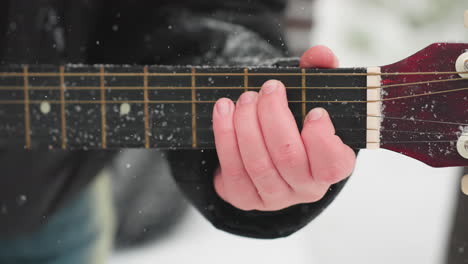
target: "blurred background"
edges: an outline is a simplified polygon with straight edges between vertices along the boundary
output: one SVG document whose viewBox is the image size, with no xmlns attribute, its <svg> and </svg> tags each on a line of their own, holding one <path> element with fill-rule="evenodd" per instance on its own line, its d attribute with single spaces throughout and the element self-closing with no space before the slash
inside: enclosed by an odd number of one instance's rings
<svg viewBox="0 0 468 264">
<path fill-rule="evenodd" d="M 372 151 L 361 151 L 355 172 L 337 199 L 315 220 L 305 228 L 288 238 L 273 240 L 257 240 L 238 237 L 216 230 L 191 207 L 185 207 L 184 213 L 178 215 L 178 223 L 160 239 L 152 240 L 140 247 L 115 251 L 110 264 L 145 263 L 221 263 L 225 264 L 262 262 L 267 263 L 324 263 L 419 263 L 432 264 L 445 263 L 460 185 L 461 170 L 456 168 L 442 169 L 431 168 L 419 162 L 385 150 Z M 468 42 L 468 29 L 463 28 L 463 11 L 468 8 L 466 0 L 319 0 L 315 1 L 301 0 L 291 0 L 285 24 L 291 52 L 297 57 L 311 45 L 324 44 L 332 48 L 341 60 L 341 67 L 386 65 L 398 61 L 435 42 Z M 468 247 L 461 246 L 451 250 L 460 253 L 468 251 Z M 165 181 L 172 181 L 167 171 Z"/>
</svg>

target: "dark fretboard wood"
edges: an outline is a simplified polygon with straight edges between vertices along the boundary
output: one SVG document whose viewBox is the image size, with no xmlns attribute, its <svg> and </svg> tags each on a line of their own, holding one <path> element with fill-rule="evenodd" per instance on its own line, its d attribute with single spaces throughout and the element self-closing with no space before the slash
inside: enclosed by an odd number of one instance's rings
<svg viewBox="0 0 468 264">
<path fill-rule="evenodd" d="M 37 149 L 45 148 L 52 149 L 152 148 L 173 149 L 214 148 L 214 143 L 211 118 L 214 102 L 223 96 L 236 100 L 246 90 L 258 91 L 263 83 L 271 78 L 281 80 L 286 86 L 291 109 L 299 126 L 307 112 L 314 107 L 324 107 L 330 112 L 338 134 L 344 142 L 355 148 L 366 148 L 366 69 L 362 68 L 327 70 L 291 68 L 256 68 L 153 66 L 44 66 L 30 66 L 0 67 L 0 146 Z"/>
</svg>

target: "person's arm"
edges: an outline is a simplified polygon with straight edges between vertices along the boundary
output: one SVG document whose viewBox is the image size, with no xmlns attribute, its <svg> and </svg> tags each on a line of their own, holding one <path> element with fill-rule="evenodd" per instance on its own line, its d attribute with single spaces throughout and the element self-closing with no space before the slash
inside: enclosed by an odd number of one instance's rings
<svg viewBox="0 0 468 264">
<path fill-rule="evenodd" d="M 184 10 L 180 16 L 183 21 L 178 21 L 174 18 L 175 25 L 182 35 L 185 29 L 188 37 L 193 36 L 192 43 L 202 48 L 203 52 L 195 57 L 195 62 L 202 64 L 217 64 L 244 65 L 265 64 L 272 59 L 285 56 L 287 53 L 282 39 L 281 22 L 281 17 L 284 1 L 222 1 L 227 7 L 222 7 L 214 1 L 203 1 L 212 4 L 208 10 L 197 5 Z M 174 177 L 187 197 L 208 220 L 216 227 L 234 234 L 259 238 L 275 238 L 290 235 L 304 226 L 319 214 L 334 198 L 344 185 L 344 181 L 331 186 L 323 198 L 316 202 L 293 205 L 281 210 L 271 211 L 261 211 L 257 210 L 247 211 L 241 210 L 220 198 L 213 185 L 213 178 L 220 165 L 216 151 L 206 150 L 202 151 L 170 151 L 168 155 Z M 315 61 L 316 66 L 334 67 L 333 63 L 324 63 Z M 314 62 L 309 61 L 306 57 L 303 66 L 314 66 Z M 200 40 L 196 33 L 201 33 L 206 37 Z"/>
</svg>

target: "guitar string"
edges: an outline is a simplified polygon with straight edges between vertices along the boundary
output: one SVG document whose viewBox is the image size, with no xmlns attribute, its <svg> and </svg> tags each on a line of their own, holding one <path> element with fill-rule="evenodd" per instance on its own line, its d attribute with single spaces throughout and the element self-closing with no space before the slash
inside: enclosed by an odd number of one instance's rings
<svg viewBox="0 0 468 264">
<path fill-rule="evenodd" d="M 362 149 L 366 149 L 366 146 L 362 146 L 365 144 L 380 144 L 380 148 L 386 148 L 388 144 L 411 144 L 434 143 L 453 143 L 451 144 L 458 142 L 455 140 L 446 140 L 444 141 L 391 141 L 371 142 L 373 141 L 365 142 L 350 142 L 345 144 L 353 148 L 354 147 L 361 145 L 361 146 L 357 148 Z M 215 142 L 212 140 L 207 140 L 195 148 L 195 149 L 205 149 L 209 146 L 214 146 Z M 153 148 L 160 149 L 167 149 L 174 150 L 174 146 L 170 145 L 166 146 L 160 146 L 162 145 L 157 146 L 158 142 L 156 141 L 161 141 L 165 142 L 164 139 L 160 139 L 154 138 L 156 142 Z M 183 143 L 187 146 L 179 145 L 178 144 L 177 149 L 194 149 L 194 148 L 188 147 L 189 143 Z M 87 149 L 99 149 L 101 148 L 97 145 L 93 146 L 88 146 Z M 71 146 L 67 146 L 66 149 L 78 149 L 75 147 Z M 144 142 L 140 140 L 141 148 L 144 148 Z M 48 149 L 54 149 L 49 144 Z M 112 147 L 108 147 L 108 149 L 113 149 Z M 116 148 L 122 148 L 121 146 Z M 457 153 L 455 150 L 453 153 Z M 132 145 L 132 147 L 136 146 Z M 152 148 L 151 146 L 148 148 Z M 85 145 L 87 144 L 82 144 Z"/>
<path fill-rule="evenodd" d="M 357 131 L 361 132 L 364 131 L 378 131 L 382 133 L 385 132 L 392 132 L 408 134 L 423 135 L 445 136 L 449 137 L 454 136 L 454 137 L 458 137 L 457 133 L 450 133 L 450 134 L 438 132 L 409 131 L 399 130 L 391 130 L 383 129 L 379 130 L 373 129 L 351 128 L 338 128 L 334 130 L 339 132 L 342 131 L 350 132 Z M 213 130 L 211 126 L 209 127 L 200 126 L 198 127 L 199 131 L 201 131 L 205 130 L 212 131 Z M 172 128 L 157 128 L 161 130 L 165 130 L 169 131 L 174 129 Z M 191 127 L 187 127 L 183 129 L 191 130 Z M 457 140 L 459 138 L 457 138 L 453 140 Z"/>
<path fill-rule="evenodd" d="M 456 140 L 431 140 L 427 141 L 384 141 L 376 142 L 368 141 L 364 143 L 369 144 L 380 144 L 381 147 L 385 147 L 382 145 L 389 144 L 412 144 L 431 143 L 455 143 L 458 141 Z M 351 142 L 353 143 L 349 143 L 346 145 L 352 145 L 361 144 L 363 143 L 357 142 Z M 214 143 L 214 141 L 211 141 L 207 143 L 215 144 Z"/>
<path fill-rule="evenodd" d="M 350 114 L 346 115 L 339 114 L 335 115 L 331 114 L 330 115 L 332 119 L 339 118 L 370 118 L 389 119 L 400 120 L 412 122 L 418 122 L 431 123 L 439 125 L 460 126 L 468 126 L 468 123 L 461 123 L 445 121 L 441 121 L 429 120 L 413 118 L 405 118 L 388 116 L 366 115 L 356 114 L 358 113 L 354 114 Z M 211 113 L 205 113 L 208 115 L 205 115 L 202 113 L 197 116 L 202 117 L 210 117 L 211 119 Z M 302 118 L 302 115 L 293 113 L 294 118 Z"/>
<path fill-rule="evenodd" d="M 393 98 L 389 98 L 381 100 L 374 100 L 377 101 L 387 101 L 400 99 L 407 98 L 418 97 L 428 95 L 438 94 L 465 90 L 467 89 L 454 89 L 446 91 L 433 92 L 426 94 L 407 96 L 402 96 Z M 366 76 L 375 75 L 411 75 L 416 74 L 420 75 L 425 74 L 454 74 L 459 72 L 421 72 L 417 73 L 393 73 L 389 74 L 385 73 L 377 74 L 365 74 Z M 381 144 L 400 143 L 410 144 L 413 143 L 420 143 L 443 142 L 457 142 L 455 141 L 399 141 L 395 142 L 380 142 Z M 305 75 L 311 76 L 312 75 L 332 75 L 351 76 L 362 75 L 360 74 L 328 74 L 318 73 L 312 74 L 307 72 Z M 231 76 L 239 75 L 240 76 L 245 76 L 248 74 L 234 74 L 217 74 L 216 75 Z M 303 73 L 299 74 L 276 74 L 277 76 L 281 75 L 283 76 L 287 76 L 304 75 Z M 249 73 L 248 76 L 261 76 L 266 74 L 261 74 Z M 200 73 L 202 74 L 196 74 L 200 76 L 207 75 L 211 76 L 215 75 L 211 73 L 207 74 Z M 48 74 L 42 74 L 38 75 L 33 73 L 33 74 L 29 76 L 45 76 Z M 398 84 L 393 86 L 397 86 L 412 85 L 407 83 L 405 84 Z M 166 76 L 181 76 L 182 74 L 172 74 Z M 131 74 L 132 76 L 136 76 L 138 74 Z M 111 74 L 108 76 L 116 76 Z M 364 89 L 372 89 L 367 87 Z M 193 101 L 189 103 L 197 103 Z M 161 73 L 157 75 L 162 76 Z M 4 76 L 2 73 L 0 76 Z M 184 74 L 188 76 L 190 74 Z M 429 83 L 428 81 L 423 83 Z M 270 73 L 266 75 L 271 75 Z"/>
<path fill-rule="evenodd" d="M 388 85 L 365 87 L 307 87 L 309 86 L 302 87 L 288 86 L 287 89 L 306 89 L 329 90 L 365 90 L 393 88 L 396 87 L 418 85 L 418 84 L 441 83 L 468 80 L 468 78 L 453 78 L 449 79 L 433 80 L 416 82 L 402 83 Z M 252 87 L 238 86 L 240 87 L 230 86 L 201 86 L 195 88 L 198 90 L 246 90 L 244 89 L 258 90 L 262 88 L 258 86 Z M 152 86 L 148 86 L 147 89 L 150 90 L 190 90 L 192 87 L 178 86 L 170 86 L 162 87 Z M 144 87 L 136 86 L 106 86 L 106 90 L 144 90 Z M 67 90 L 98 90 L 101 88 L 97 86 L 72 86 L 67 88 Z M 60 86 L 30 86 L 29 90 L 60 90 Z M 0 90 L 20 90 L 24 88 L 21 86 L 0 86 Z"/>
<path fill-rule="evenodd" d="M 438 92 L 436 92 L 418 95 L 406 96 L 369 101 L 290 101 L 290 103 L 363 103 L 394 100 L 408 98 L 427 96 L 464 90 L 468 90 L 468 88 L 463 88 L 459 89 L 456 89 Z M 103 102 L 95 100 L 89 100 L 91 101 L 83 100 L 70 100 L 66 102 L 69 104 L 97 104 L 101 103 L 112 104 L 120 104 L 125 103 L 140 104 L 145 102 L 138 100 L 107 101 Z M 155 104 L 170 104 L 195 103 L 199 104 L 203 103 L 212 104 L 217 101 L 147 101 L 148 103 Z M 14 104 L 18 104 L 20 105 L 25 104 L 25 100 L 0 100 L 0 105 Z M 28 104 L 40 104 L 44 102 L 44 100 L 29 100 Z M 62 102 L 59 100 L 51 100 L 47 103 L 55 104 L 59 104 Z M 457 125 L 468 125 L 461 123 L 457 123 Z M 396 116 L 394 119 L 398 119 Z M 436 120 L 432 122 L 437 122 Z"/>
<path fill-rule="evenodd" d="M 452 89 L 449 90 L 430 92 L 422 94 L 418 94 L 405 96 L 394 97 L 390 98 L 386 98 L 378 100 L 356 101 L 308 101 L 296 101 L 298 100 L 287 101 L 290 103 L 366 103 L 383 102 L 404 99 L 420 97 L 429 96 L 462 91 L 468 90 L 468 87 L 464 88 Z M 178 100 L 163 100 L 159 101 L 155 100 L 150 100 L 149 103 L 158 104 L 158 103 L 181 104 L 206 103 L 214 103 L 217 101 L 207 100 L 186 100 L 182 101 Z M 107 101 L 104 103 L 135 103 L 137 104 L 144 103 L 144 100 L 113 100 L 111 101 Z M 92 100 L 67 100 L 67 103 L 78 104 L 93 104 L 98 101 Z M 0 104 L 24 104 L 24 100 L 0 100 Z M 45 101 L 52 103 L 57 103 L 60 101 L 53 100 L 49 101 L 45 100 L 30 100 L 30 103 L 41 103 Z"/>
<path fill-rule="evenodd" d="M 401 120 L 417 122 L 427 122 L 431 123 L 449 125 L 464 126 L 468 126 L 468 124 L 464 123 L 451 122 L 437 121 L 433 120 L 415 119 L 414 118 L 412 119 L 398 117 L 386 116 L 377 116 L 371 115 L 367 117 L 375 117 L 383 119 L 390 119 Z M 363 115 L 362 117 L 364 117 Z"/>
<path fill-rule="evenodd" d="M 465 123 L 449 122 L 430 120 L 417 119 L 413 118 L 403 118 L 397 117 L 387 116 L 363 115 L 331 115 L 332 119 L 335 118 L 370 118 L 389 119 L 400 120 L 412 122 L 420 122 L 427 123 L 440 124 L 454 126 L 468 126 L 468 124 Z M 36 101 L 33 101 L 29 103 L 32 104 L 39 104 L 43 102 Z M 50 102 L 49 100 L 49 103 L 58 104 L 60 104 L 60 101 Z M 198 116 L 201 117 L 207 117 L 204 115 L 199 113 Z M 116 102 L 118 103 L 122 103 L 127 102 L 129 101 L 124 101 L 120 102 Z M 69 104 L 75 104 L 75 102 L 69 102 Z M 298 115 L 292 115 L 295 117 L 301 117 Z M 393 131 L 391 130 L 387 130 L 385 129 L 381 131 Z M 411 131 L 400 131 L 403 132 L 413 132 Z M 18 101 L 18 105 L 22 104 L 24 102 L 20 103 Z M 416 133 L 420 133 L 421 132 L 413 131 Z M 372 129 L 367 129 L 370 130 L 374 130 Z M 94 103 L 97 104 L 99 103 Z"/>
<path fill-rule="evenodd" d="M 457 136 L 462 133 L 457 128 L 457 132 L 448 134 L 448 133 L 435 132 L 423 131 L 418 131 L 400 130 L 388 129 L 383 126 L 380 130 L 376 129 L 372 129 L 366 128 L 367 129 L 359 128 L 337 128 L 336 131 L 372 131 L 389 132 L 406 133 L 422 135 L 422 134 L 427 135 L 432 135 Z M 416 120 L 419 122 L 427 122 L 441 124 L 446 124 L 459 126 L 465 124 L 448 122 L 432 121 L 414 119 L 410 119 L 396 118 L 401 120 L 414 122 Z M 329 115 L 332 119 L 347 117 L 351 118 L 362 117 L 377 117 L 375 116 L 353 115 L 346 116 L 340 115 Z M 207 118 L 211 120 L 211 113 L 204 112 L 197 115 L 200 118 Z M 204 130 L 213 130 L 211 125 L 207 127 L 201 125 L 197 128 Z M 158 129 L 165 130 L 170 130 L 174 129 L 169 126 L 167 127 L 158 127 Z M 303 116 L 298 114 L 294 115 L 293 113 L 293 117 L 300 120 Z M 191 117 L 190 115 L 186 116 L 185 115 L 181 118 L 187 118 Z M 188 126 L 183 129 L 192 129 Z"/>
<path fill-rule="evenodd" d="M 339 131 L 346 131 L 350 132 L 355 131 L 378 131 L 382 133 L 387 132 L 392 132 L 409 134 L 424 135 L 446 136 L 460 136 L 458 135 L 462 133 L 459 130 L 455 133 L 430 132 L 426 131 L 415 131 L 401 130 L 397 130 L 381 128 L 380 130 L 375 129 L 371 129 L 365 128 L 367 129 L 359 128 L 337 128 L 334 130 Z M 199 125 L 197 129 L 203 131 L 203 130 L 207 130 L 212 131 L 213 129 L 211 125 L 207 127 L 202 125 Z M 157 129 L 160 130 L 170 131 L 174 129 L 173 127 L 169 126 L 163 127 L 159 127 L 156 125 Z M 190 130 L 193 129 L 189 126 L 185 127 L 182 128 L 185 129 Z M 300 118 L 298 114 L 293 117 Z M 201 116 L 204 117 L 208 117 L 206 116 Z M 189 117 L 191 116 L 186 116 Z"/>
<path fill-rule="evenodd" d="M 381 146 L 387 144 L 410 144 L 431 143 L 454 143 L 458 142 L 458 138 L 453 140 L 414 140 L 392 141 L 385 141 L 385 140 L 378 142 L 366 141 L 366 143 L 377 143 L 381 145 Z M 440 135 L 455 136 L 457 135 L 449 134 L 436 133 L 426 132 L 409 131 L 387 130 L 382 130 L 384 131 L 397 132 L 402 133 L 400 132 L 405 132 L 417 134 L 429 134 Z M 365 130 L 363 129 L 357 129 L 351 128 L 353 129 L 337 129 L 337 131 L 362 130 Z M 212 128 L 206 128 L 200 127 L 201 131 L 206 130 L 212 131 Z M 359 144 L 361 143 L 352 142 L 348 145 Z M 187 129 L 192 129 L 188 127 L 187 127 Z M 372 129 L 366 129 L 368 131 Z M 165 130 L 163 129 L 159 128 L 161 129 L 159 130 Z M 207 142 L 205 143 L 209 143 L 211 142 Z"/>
<path fill-rule="evenodd" d="M 468 79 L 466 78 L 456 78 L 452 79 L 436 80 L 430 81 L 409 83 L 397 84 L 381 86 L 382 89 L 392 87 L 403 86 L 407 85 L 405 86 L 420 84 L 434 83 L 454 81 L 458 81 Z M 377 100 L 380 101 L 387 101 L 408 98 L 424 96 L 436 94 L 452 92 L 467 90 L 468 88 L 463 88 L 461 89 L 455 89 L 443 91 L 434 92 L 425 94 L 406 96 L 397 97 L 393 98 L 388 98 L 381 100 Z M 363 88 L 359 87 L 329 87 L 332 89 L 343 89 L 347 88 L 352 89 L 375 89 L 378 87 L 367 87 Z M 348 101 L 348 103 L 352 103 L 377 102 L 376 100 L 374 101 Z M 311 103 L 323 102 L 327 103 L 340 102 L 338 101 L 308 101 Z M 408 120 L 411 121 L 434 122 L 438 121 L 420 120 Z M 305 87 L 311 89 L 320 89 L 325 87 Z M 215 89 L 217 88 L 211 87 L 207 87 L 207 89 Z M 255 89 L 258 87 L 250 87 L 250 89 Z M 462 124 L 452 123 L 458 125 L 465 125 L 467 124 Z M 226 90 L 226 87 L 221 87 L 217 89 L 225 88 Z M 109 103 L 116 103 L 115 101 L 113 102 L 106 102 Z M 403 119 L 401 118 L 392 118 L 395 119 Z M 413 133 L 421 133 L 419 132 L 412 132 Z M 392 117 L 385 117 L 390 119 Z M 196 89 L 202 89 L 201 87 Z M 305 103 L 302 100 L 301 103 Z M 190 103 L 195 103 L 191 101 Z M 68 103 L 73 103 L 72 101 Z M 4 87 L 0 87 L 4 89 Z M 79 101 L 76 103 L 80 103 Z M 408 131 L 406 132 L 410 132 L 412 131 Z M 245 89 L 245 87 L 242 88 Z M 257 88 L 260 89 L 260 87 Z"/>
<path fill-rule="evenodd" d="M 468 71 L 464 72 L 452 71 L 447 71 L 445 72 L 415 72 L 375 73 L 335 73 L 337 72 L 304 73 L 305 76 L 390 76 L 413 75 L 441 75 L 464 74 L 468 74 Z M 302 76 L 302 72 L 286 73 L 256 73 L 249 71 L 249 73 L 209 73 L 197 72 L 195 76 L 268 76 Z M 132 73 L 123 73 L 121 72 L 117 73 L 105 72 L 103 76 L 118 77 L 141 77 L 145 75 L 143 72 Z M 83 73 L 68 72 L 64 73 L 64 77 L 97 77 L 101 75 L 100 73 Z M 27 75 L 30 77 L 59 77 L 61 73 L 55 72 L 35 72 Z M 184 76 L 188 77 L 192 76 L 192 73 L 163 73 L 149 72 L 147 77 L 156 76 Z M 23 73 L 17 72 L 0 72 L 0 77 L 24 77 Z"/>
<path fill-rule="evenodd" d="M 445 136 L 458 136 L 457 134 L 451 133 L 451 134 L 436 132 L 432 132 L 414 131 L 394 130 L 380 129 L 382 130 L 370 129 L 335 129 L 338 131 L 342 130 L 343 131 L 352 131 L 356 130 L 369 131 L 378 131 L 382 133 L 383 132 L 392 132 L 409 134 L 426 135 Z"/>
<path fill-rule="evenodd" d="M 451 134 L 436 132 L 423 132 L 409 131 L 393 130 L 389 130 L 383 129 L 378 132 L 382 133 L 387 132 L 392 132 L 405 134 L 424 135 L 428 135 L 450 137 L 457 137 L 453 140 L 457 141 L 459 136 L 456 132 Z M 344 131 L 342 132 L 347 132 L 360 131 L 358 132 L 367 131 L 377 131 L 379 130 L 371 129 L 363 129 L 353 128 L 349 128 L 347 129 L 336 129 L 335 131 L 339 132 Z M 206 127 L 200 126 L 198 127 L 199 131 L 207 130 L 209 131 L 213 131 L 212 127 Z M 164 129 L 159 128 L 157 129 L 164 130 L 171 130 L 174 128 L 170 128 Z M 191 126 L 184 129 L 191 130 Z"/>
<path fill-rule="evenodd" d="M 458 141 L 456 140 L 431 140 L 427 141 L 381 141 L 380 144 L 411 144 L 428 143 L 455 143 Z M 371 142 L 366 142 L 369 143 L 373 143 Z"/>
</svg>

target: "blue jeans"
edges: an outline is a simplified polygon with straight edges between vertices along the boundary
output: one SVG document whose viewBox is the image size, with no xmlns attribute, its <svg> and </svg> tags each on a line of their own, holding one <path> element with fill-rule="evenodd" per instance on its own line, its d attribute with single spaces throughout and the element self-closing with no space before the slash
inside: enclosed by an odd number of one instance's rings
<svg viewBox="0 0 468 264">
<path fill-rule="evenodd" d="M 12 239 L 5 240 L 0 238 L 0 263 L 5 264 L 89 264 L 105 263 L 112 246 L 114 227 L 114 221 L 111 197 L 109 176 L 101 175 L 95 180 L 73 200 L 53 215 L 48 223 L 33 233 Z"/>
</svg>

